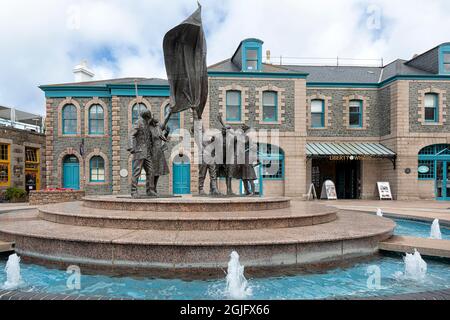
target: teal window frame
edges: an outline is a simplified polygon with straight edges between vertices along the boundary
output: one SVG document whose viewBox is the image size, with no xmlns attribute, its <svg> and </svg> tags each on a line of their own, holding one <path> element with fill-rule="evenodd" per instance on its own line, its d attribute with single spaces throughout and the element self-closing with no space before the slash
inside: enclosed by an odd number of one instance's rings
<svg viewBox="0 0 450 320">
<path fill-rule="evenodd" d="M 442 56 L 442 63 L 443 73 L 448 74 L 450 74 L 450 61 L 448 62 L 445 61 L 445 57 L 447 56 L 450 57 L 450 51 L 443 51 Z M 447 69 L 448 67 L 448 71 Z"/>
<path fill-rule="evenodd" d="M 104 135 L 104 129 L 105 131 L 104 124 L 105 114 L 102 106 L 98 104 L 93 104 L 89 109 L 89 134 L 92 135 Z"/>
<path fill-rule="evenodd" d="M 363 102 L 364 101 L 355 99 L 349 101 L 349 120 L 348 118 L 350 128 L 362 128 L 363 124 Z M 353 112 L 351 111 L 352 105 L 352 103 L 356 103 L 354 102 L 358 102 L 359 106 L 359 111 L 357 112 Z M 353 124 L 351 124 L 351 117 L 353 115 L 358 115 L 358 123 L 357 125 Z"/>
<path fill-rule="evenodd" d="M 244 62 L 245 60 L 244 70 L 249 72 L 258 71 L 260 70 L 260 63 L 259 59 L 260 53 L 260 48 L 256 47 L 246 47 L 245 50 L 245 57 Z M 247 62 L 255 62 L 256 64 L 256 68 L 254 69 L 248 69 L 249 63 Z M 249 58 L 249 54 L 247 53 L 250 51 L 255 51 L 256 53 L 256 58 Z"/>
<path fill-rule="evenodd" d="M 78 121 L 78 117 L 77 110 L 76 106 L 72 104 L 68 104 L 63 107 L 61 112 L 62 114 L 62 131 L 63 135 L 72 135 L 77 134 Z M 66 130 L 69 128 L 73 128 L 75 130 Z"/>
<path fill-rule="evenodd" d="M 181 128 L 181 124 L 180 113 L 175 113 L 173 114 L 172 114 L 170 119 L 167 125 L 170 129 L 170 133 L 171 135 L 174 134 L 179 133 L 179 132 Z M 170 111 L 170 104 L 167 104 L 164 109 L 164 114 L 166 118 Z M 173 126 L 175 123 L 175 128 L 173 128 Z"/>
<path fill-rule="evenodd" d="M 226 121 L 231 122 L 238 122 L 242 121 L 242 92 L 238 90 L 230 90 L 226 91 Z M 235 105 L 230 104 L 229 94 L 233 94 L 235 93 L 239 94 L 238 95 L 238 103 L 239 104 Z M 235 108 L 237 107 L 238 109 L 238 117 L 230 117 L 229 114 L 229 109 L 231 108 Z"/>
<path fill-rule="evenodd" d="M 445 45 L 440 46 L 439 51 L 439 73 L 445 75 L 449 75 L 450 73 L 450 61 L 449 59 L 447 63 L 445 60 L 447 54 L 450 60 L 450 44 L 447 44 Z M 448 68 L 447 70 L 445 69 Z"/>
<path fill-rule="evenodd" d="M 89 162 L 90 166 L 90 174 L 89 179 L 90 177 L 90 182 L 98 183 L 101 182 L 105 182 L 105 172 L 106 174 L 105 165 L 105 160 L 100 156 L 95 156 L 91 158 Z M 99 178 L 103 175 L 103 179 Z M 102 164 L 102 166 L 99 165 Z"/>
<path fill-rule="evenodd" d="M 133 105 L 131 113 L 132 113 L 132 123 L 133 125 L 138 121 L 140 114 L 145 110 L 143 109 L 148 110 L 145 104 L 141 103 L 137 103 Z M 136 110 L 137 107 L 137 112 Z"/>
<path fill-rule="evenodd" d="M 324 128 L 325 126 L 325 101 L 322 99 L 313 99 L 315 100 L 311 100 L 311 127 L 314 128 Z M 315 102 L 320 102 L 321 104 L 321 112 L 313 112 L 313 108 L 312 110 L 313 104 Z M 320 125 L 318 125 L 314 124 L 313 119 L 313 115 L 318 115 L 318 113 L 321 117 L 321 121 Z"/>
<path fill-rule="evenodd" d="M 262 118 L 263 122 L 277 122 L 278 120 L 278 92 L 274 91 L 264 91 L 262 95 Z M 265 95 L 268 95 L 266 94 L 270 94 L 274 95 L 274 105 L 269 105 L 265 104 Z M 274 108 L 274 116 L 271 118 L 265 118 L 265 109 L 267 108 Z"/>
<path fill-rule="evenodd" d="M 259 144 L 258 149 L 258 157 L 261 164 L 261 176 L 263 180 L 280 181 L 285 181 L 285 158 L 283 150 L 277 147 L 278 152 L 274 152 L 272 149 L 272 145 L 268 144 Z M 278 169 L 279 174 L 272 175 L 268 175 L 264 174 L 264 167 L 268 165 L 273 161 L 277 161 L 279 164 L 279 171 Z M 263 145 L 265 147 L 263 150 Z"/>
<path fill-rule="evenodd" d="M 439 95 L 436 93 L 426 93 L 424 99 L 424 119 L 426 123 L 438 123 L 439 121 Z M 434 100 L 434 106 L 432 107 L 434 110 L 434 118 L 432 119 L 427 119 L 426 116 L 426 110 L 432 108 L 427 107 L 426 104 L 427 96 L 433 96 Z"/>
</svg>

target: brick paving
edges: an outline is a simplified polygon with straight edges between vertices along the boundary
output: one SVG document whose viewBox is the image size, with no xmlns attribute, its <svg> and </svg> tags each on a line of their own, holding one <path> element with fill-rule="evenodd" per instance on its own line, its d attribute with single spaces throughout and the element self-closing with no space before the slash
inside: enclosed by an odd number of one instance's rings
<svg viewBox="0 0 450 320">
<path fill-rule="evenodd" d="M 58 301 L 67 300 L 90 300 L 94 301 L 103 300 L 134 300 L 136 299 L 121 298 L 123 299 L 97 296 L 67 295 L 30 292 L 10 291 L 0 290 L 0 300 L 54 300 Z M 450 289 L 446 290 L 442 290 L 429 292 L 413 293 L 390 296 L 368 297 L 359 298 L 351 297 L 340 297 L 333 300 L 450 300 Z"/>
</svg>

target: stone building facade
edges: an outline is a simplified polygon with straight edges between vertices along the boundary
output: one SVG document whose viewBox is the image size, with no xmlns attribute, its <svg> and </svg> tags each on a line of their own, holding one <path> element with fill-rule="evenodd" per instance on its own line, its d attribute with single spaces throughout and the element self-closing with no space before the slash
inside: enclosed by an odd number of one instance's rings
<svg viewBox="0 0 450 320">
<path fill-rule="evenodd" d="M 39 190 L 45 188 L 46 184 L 45 149 L 45 135 L 43 134 L 6 126 L 0 126 L 0 196 L 8 188 L 12 187 L 27 190 Z"/>
<path fill-rule="evenodd" d="M 399 59 L 384 67 L 310 66 L 274 65 L 261 62 L 263 42 L 257 39 L 245 39 L 231 58 L 209 67 L 209 97 L 203 118 L 204 127 L 220 128 L 219 115 L 227 125 L 237 128 L 244 122 L 259 132 L 265 130 L 273 133 L 272 139 L 260 143 L 257 187 L 260 194 L 305 197 L 313 183 L 319 194 L 324 180 L 332 180 L 335 184 L 339 198 L 356 198 L 369 199 L 378 197 L 377 182 L 389 182 L 395 199 L 450 199 L 450 136 L 447 103 L 450 92 L 450 72 L 446 61 L 450 61 L 450 44 L 443 44 L 409 61 Z M 70 187 L 73 179 L 68 172 L 78 175 L 74 185 L 90 194 L 129 194 L 131 159 L 127 150 L 129 133 L 133 120 L 133 108 L 142 105 L 163 121 L 170 94 L 167 81 L 158 79 L 126 79 L 42 86 L 47 98 L 47 179 L 49 187 Z M 183 152 L 179 146 L 180 138 L 176 130 L 172 135 L 169 151 L 167 155 L 171 174 L 161 179 L 160 192 L 180 194 L 197 192 L 198 171 L 192 160 L 196 152 Z M 185 112 L 172 122 L 173 127 L 189 130 L 193 126 L 192 113 Z M 102 121 L 101 132 L 92 132 L 91 120 L 97 126 Z M 92 108 L 99 110 L 98 105 L 103 111 L 100 118 L 91 114 Z M 278 171 L 269 173 L 267 169 L 276 162 Z M 239 181 L 235 181 L 235 192 L 241 189 Z M 220 181 L 220 188 L 224 188 L 224 181 Z M 65 106 L 73 106 L 65 112 Z"/>
</svg>

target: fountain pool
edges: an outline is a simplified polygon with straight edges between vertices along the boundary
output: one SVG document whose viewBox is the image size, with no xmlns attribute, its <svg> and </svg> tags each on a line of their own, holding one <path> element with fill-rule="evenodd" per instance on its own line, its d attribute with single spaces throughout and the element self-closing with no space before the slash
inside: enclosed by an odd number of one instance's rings
<svg viewBox="0 0 450 320">
<path fill-rule="evenodd" d="M 427 222 L 421 222 L 409 220 L 395 219 L 394 220 L 397 225 L 395 232 L 394 230 L 395 235 L 400 235 L 417 237 L 424 238 L 429 238 L 430 236 L 431 223 Z M 441 232 L 443 240 L 450 240 L 450 229 L 441 225 Z"/>
<path fill-rule="evenodd" d="M 359 297 L 380 296 L 448 289 L 450 289 L 450 265 L 445 263 L 431 260 L 427 261 L 427 274 L 422 281 L 415 281 L 399 277 L 395 274 L 404 271 L 404 264 L 401 257 L 381 257 L 372 261 L 355 265 L 351 268 L 331 270 L 325 273 L 305 274 L 290 276 L 259 278 L 248 278 L 248 285 L 252 293 L 247 299 L 320 299 L 338 297 Z M 122 298 L 178 300 L 191 299 L 201 300 L 220 299 L 228 299 L 226 287 L 225 273 L 223 279 L 203 281 L 186 281 L 175 279 L 135 278 L 125 277 L 112 277 L 96 275 L 81 275 L 81 290 L 71 290 L 65 285 L 69 276 L 65 271 L 45 268 L 41 266 L 22 264 L 22 277 L 24 284 L 21 290 L 27 292 L 36 292 L 55 293 Z M 372 270 L 373 266 L 378 267 L 381 273 L 380 288 L 376 290 L 367 286 L 369 276 L 368 271 Z M 0 272 L 0 283 L 5 281 L 5 275 Z M 0 261 L 0 269 L 4 269 L 5 261 Z"/>
<path fill-rule="evenodd" d="M 424 258 L 427 264 L 427 273 L 422 281 L 415 281 L 407 277 L 399 277 L 405 270 L 405 265 L 402 257 L 379 256 L 368 262 L 360 263 L 348 268 L 340 268 L 321 273 L 297 274 L 277 277 L 253 278 L 249 277 L 246 285 L 247 299 L 320 299 L 338 297 L 360 297 L 381 296 L 439 290 L 450 289 L 450 265 L 444 261 L 432 260 Z M 188 299 L 228 299 L 230 295 L 227 289 L 226 270 L 222 279 L 188 281 L 177 279 L 142 278 L 122 277 L 112 277 L 101 275 L 81 275 L 81 290 L 74 290 L 67 287 L 68 274 L 63 270 L 50 269 L 36 265 L 22 264 L 21 269 L 23 283 L 21 290 L 27 292 L 38 292 L 110 297 L 118 298 L 155 299 L 175 299 L 179 300 Z M 407 235 L 426 238 L 430 235 L 431 223 L 426 223 L 403 220 L 395 220 L 397 227 L 395 231 L 396 235 Z M 368 287 L 368 280 L 374 269 L 380 271 L 380 287 L 376 289 Z M 450 229 L 442 227 L 442 233 L 443 239 L 450 239 Z M 0 261 L 0 270 L 4 270 L 6 265 L 6 257 Z M 6 279 L 6 274 L 0 271 L 0 283 L 4 283 Z M 236 256 L 233 265 L 239 272 L 239 262 Z"/>
</svg>

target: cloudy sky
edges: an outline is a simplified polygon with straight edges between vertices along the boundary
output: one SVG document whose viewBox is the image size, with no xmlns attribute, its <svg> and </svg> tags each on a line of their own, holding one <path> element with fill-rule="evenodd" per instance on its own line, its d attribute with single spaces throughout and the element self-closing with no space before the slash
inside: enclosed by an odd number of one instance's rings
<svg viewBox="0 0 450 320">
<path fill-rule="evenodd" d="M 38 85 L 73 81 L 72 68 L 82 60 L 87 60 L 94 71 L 98 80 L 117 77 L 136 76 L 165 78 L 162 50 L 162 39 L 165 33 L 195 10 L 197 5 L 195 0 L 0 0 L 0 104 L 40 114 L 44 113 L 44 95 L 37 87 Z M 450 1 L 446 0 L 211 0 L 202 0 L 204 22 L 208 45 L 208 63 L 213 64 L 231 56 L 241 40 L 248 37 L 256 37 L 265 41 L 264 50 L 270 49 L 273 57 L 313 57 L 322 58 L 337 57 L 365 59 L 384 59 L 385 63 L 397 58 L 410 58 L 415 53 L 420 53 L 450 39 L 449 27 Z M 291 60 L 288 62 L 300 62 L 303 60 Z"/>
</svg>

